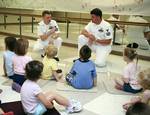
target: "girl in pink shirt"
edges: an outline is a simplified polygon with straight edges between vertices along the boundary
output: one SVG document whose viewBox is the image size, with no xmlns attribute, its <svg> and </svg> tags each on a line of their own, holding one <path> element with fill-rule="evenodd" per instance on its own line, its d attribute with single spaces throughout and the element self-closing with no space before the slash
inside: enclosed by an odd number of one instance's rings
<svg viewBox="0 0 150 115">
<path fill-rule="evenodd" d="M 22 86 L 23 82 L 26 80 L 25 77 L 25 70 L 24 70 L 27 63 L 33 59 L 31 57 L 26 55 L 28 50 L 29 43 L 27 39 L 21 39 L 23 38 L 17 40 L 15 52 L 16 54 L 13 58 L 13 64 L 14 72 L 13 81 L 21 86 Z"/>
<path fill-rule="evenodd" d="M 143 90 L 142 94 L 135 97 L 131 98 L 130 102 L 127 103 L 123 105 L 123 108 L 127 110 L 127 109 L 135 103 L 140 102 L 142 102 L 148 104 L 150 107 L 150 68 L 146 68 L 148 69 L 142 71 L 138 74 L 139 78 L 139 82 L 143 89 Z"/>
<path fill-rule="evenodd" d="M 131 48 L 128 48 L 128 47 L 124 49 L 124 51 L 123 56 L 124 60 L 127 64 L 123 71 L 123 73 L 122 82 L 120 82 L 116 80 L 115 79 L 116 84 L 115 88 L 117 88 L 117 89 L 132 93 L 137 93 L 141 91 L 142 91 L 142 89 L 140 85 L 137 80 L 137 75 L 139 68 L 137 64 L 137 63 L 134 62 L 135 57 L 136 58 L 138 59 L 137 57 L 138 55 L 135 49 Z"/>
</svg>

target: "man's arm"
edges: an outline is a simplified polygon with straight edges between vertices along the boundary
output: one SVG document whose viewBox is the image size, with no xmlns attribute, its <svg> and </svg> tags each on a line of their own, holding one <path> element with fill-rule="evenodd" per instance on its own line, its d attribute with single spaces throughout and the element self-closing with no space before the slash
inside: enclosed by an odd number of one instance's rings
<svg viewBox="0 0 150 115">
<path fill-rule="evenodd" d="M 40 35 L 41 40 L 43 40 L 43 41 L 47 39 L 51 34 L 55 33 L 55 28 L 52 28 L 51 31 L 48 32 L 42 35 Z"/>
<path fill-rule="evenodd" d="M 83 35 L 88 38 L 90 39 L 88 40 L 95 41 L 96 40 L 95 36 L 87 31 L 88 30 L 83 29 L 81 33 Z"/>
<path fill-rule="evenodd" d="M 49 101 L 43 93 L 39 93 L 37 96 L 37 97 L 42 103 L 42 105 L 43 103 L 45 107 L 51 109 L 54 107 L 52 102 Z"/>
<path fill-rule="evenodd" d="M 103 40 L 98 39 L 94 42 L 101 44 L 102 45 L 110 45 L 112 40 L 110 39 L 101 39 Z"/>
<path fill-rule="evenodd" d="M 97 38 L 93 35 L 88 32 L 84 29 L 85 30 L 82 30 L 81 34 L 82 34 L 86 37 L 90 39 L 92 41 L 94 41 L 98 43 L 103 45 L 107 45 L 111 44 L 111 41 L 113 40 L 109 39 L 103 39 L 101 40 Z"/>
</svg>

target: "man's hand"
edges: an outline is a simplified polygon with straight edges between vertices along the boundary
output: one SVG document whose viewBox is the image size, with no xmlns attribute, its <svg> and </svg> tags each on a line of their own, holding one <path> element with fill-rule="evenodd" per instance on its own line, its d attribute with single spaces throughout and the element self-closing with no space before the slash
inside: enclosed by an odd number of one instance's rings
<svg viewBox="0 0 150 115">
<path fill-rule="evenodd" d="M 93 43 L 96 39 L 94 35 L 90 34 L 89 35 L 88 39 L 89 38 L 88 44 L 90 45 L 94 44 Z"/>
<path fill-rule="evenodd" d="M 53 33 L 51 36 L 51 38 L 56 39 L 59 37 L 59 33 Z"/>
<path fill-rule="evenodd" d="M 88 30 L 83 29 L 81 33 L 83 35 L 89 39 L 89 44 L 91 44 L 96 40 L 95 36 L 87 31 Z"/>
<path fill-rule="evenodd" d="M 56 29 L 54 26 L 47 34 L 47 35 L 51 35 L 51 34 L 55 33 Z"/>
<path fill-rule="evenodd" d="M 89 34 L 88 39 L 89 37 L 90 41 L 95 41 L 96 39 L 94 35 L 93 34 Z"/>
</svg>

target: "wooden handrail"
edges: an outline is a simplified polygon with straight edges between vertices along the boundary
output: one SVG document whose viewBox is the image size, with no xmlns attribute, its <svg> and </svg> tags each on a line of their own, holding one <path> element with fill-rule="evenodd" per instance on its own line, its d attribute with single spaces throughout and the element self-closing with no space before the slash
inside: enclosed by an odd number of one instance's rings
<svg viewBox="0 0 150 115">
<path fill-rule="evenodd" d="M 34 14 L 30 14 L 18 13 L 10 13 L 4 12 L 0 12 L 0 14 L 9 15 L 14 15 L 21 16 L 34 17 L 41 17 L 41 15 Z"/>
<path fill-rule="evenodd" d="M 120 21 L 109 20 L 105 20 L 113 24 L 117 24 L 128 25 L 143 26 L 150 26 L 150 23 L 135 22 Z M 72 22 L 73 21 L 77 21 L 87 23 L 92 19 L 84 18 L 79 18 L 65 17 L 53 17 L 53 19 L 58 20 L 63 20 Z M 23 16 L 32 17 L 36 17 L 40 18 L 41 16 L 42 15 L 35 14 L 31 14 L 17 13 L 12 13 L 0 12 L 0 14 L 9 15 L 14 15 Z"/>
<path fill-rule="evenodd" d="M 142 26 L 150 26 L 150 23 L 146 23 L 138 22 L 133 22 L 121 21 L 117 21 L 109 20 L 105 20 L 111 23 L 116 24 L 129 25 Z"/>
</svg>

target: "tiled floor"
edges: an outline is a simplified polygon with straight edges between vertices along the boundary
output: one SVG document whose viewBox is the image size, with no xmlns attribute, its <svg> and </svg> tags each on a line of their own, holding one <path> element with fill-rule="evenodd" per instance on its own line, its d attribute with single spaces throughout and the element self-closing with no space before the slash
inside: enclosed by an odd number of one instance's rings
<svg viewBox="0 0 150 115">
<path fill-rule="evenodd" d="M 79 92 L 60 91 L 59 92 L 56 88 L 56 83 L 55 81 L 51 81 L 47 84 L 42 87 L 42 88 L 44 91 L 48 91 L 50 90 L 55 91 L 64 96 L 69 98 L 73 98 L 79 100 L 84 105 L 89 102 L 93 100 L 103 94 L 106 90 L 104 86 L 103 86 L 101 73 L 98 73 L 98 91 L 97 93 Z M 107 69 L 109 72 L 113 72 L 121 74 L 122 70 L 125 65 L 125 63 L 122 58 L 121 56 L 111 55 L 110 55 L 107 60 Z M 4 102 L 18 100 L 20 100 L 19 94 L 11 90 L 12 89 L 8 86 L 3 86 L 2 83 L 6 80 L 2 77 L 0 77 L 0 88 L 4 89 L 2 94 L 0 94 L 0 99 Z M 77 57 L 77 49 L 75 48 L 73 48 L 62 46 L 60 52 L 59 56 L 61 60 L 60 63 L 70 64 L 71 63 L 73 59 Z M 3 68 L 2 53 L 4 50 L 4 37 L 6 36 L 0 36 L 0 70 L 1 76 L 3 73 Z M 32 51 L 32 47 L 35 42 L 36 41 L 29 41 L 30 43 L 29 54 L 35 59 L 41 60 L 40 55 L 39 57 L 38 53 Z M 139 60 L 138 64 L 142 66 L 140 67 L 143 69 L 150 67 L 150 62 L 148 61 Z M 74 115 L 99 115 L 94 112 L 91 112 L 86 109 L 84 109 L 81 113 L 77 113 Z M 56 107 L 60 112 L 64 111 L 64 108 L 60 106 L 56 105 Z M 93 54 L 92 58 L 93 60 L 95 56 Z M 93 105 L 96 106 L 97 106 L 97 104 Z M 111 110 L 110 113 L 109 115 L 111 115 Z"/>
</svg>

